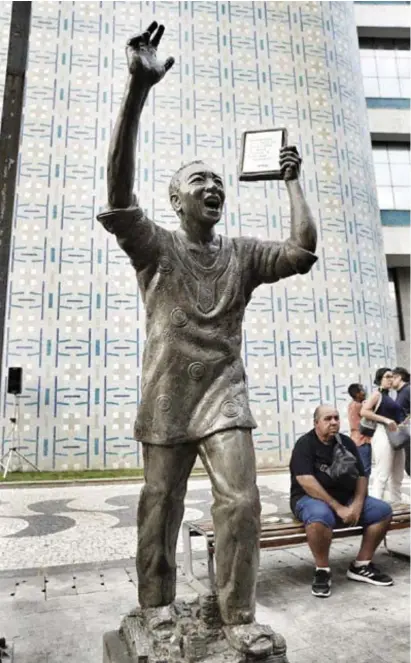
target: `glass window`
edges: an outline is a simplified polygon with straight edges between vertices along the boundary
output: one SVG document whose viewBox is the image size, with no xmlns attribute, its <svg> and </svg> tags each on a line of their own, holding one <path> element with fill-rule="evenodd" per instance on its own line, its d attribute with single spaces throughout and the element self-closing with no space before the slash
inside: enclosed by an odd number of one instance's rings
<svg viewBox="0 0 411 663">
<path fill-rule="evenodd" d="M 361 65 L 366 97 L 410 98 L 410 57 L 409 41 L 400 39 L 370 38 L 359 38 L 360 47 Z"/>
<path fill-rule="evenodd" d="M 390 209 L 407 210 L 411 209 L 410 181 L 411 169 L 411 154 L 409 145 L 403 145 L 396 143 L 386 144 L 373 144 L 373 154 L 375 174 L 380 209 Z"/>
<path fill-rule="evenodd" d="M 361 65 L 362 73 L 364 77 L 377 77 L 377 71 L 376 62 L 374 57 L 365 57 L 361 56 Z M 401 61 L 402 66 L 406 61 Z"/>
<path fill-rule="evenodd" d="M 384 52 L 382 50 L 379 55 L 383 54 L 383 57 L 377 57 L 377 61 L 378 75 L 381 77 L 397 77 L 396 57 L 384 56 Z"/>
<path fill-rule="evenodd" d="M 380 94 L 379 82 L 378 78 L 374 77 L 367 77 L 363 79 L 365 96 L 373 98 L 382 96 Z"/>
<path fill-rule="evenodd" d="M 403 59 L 397 58 L 397 68 L 400 79 L 407 79 L 411 74 L 410 60 L 408 59 Z M 369 74 L 372 75 L 374 74 Z"/>
<path fill-rule="evenodd" d="M 411 97 L 411 87 L 410 80 L 409 78 L 400 79 L 400 81 L 401 98 L 407 98 Z"/>
<path fill-rule="evenodd" d="M 388 164 L 375 163 L 375 173 L 377 186 L 385 186 L 383 185 L 390 186 L 391 184 L 391 177 L 390 168 Z"/>
<path fill-rule="evenodd" d="M 410 164 L 410 150 L 409 146 L 405 146 L 401 147 L 397 146 L 395 147 L 391 147 L 386 150 L 387 154 L 387 158 L 389 158 L 389 162 L 393 164 L 399 164 L 401 163 L 406 164 Z"/>
<path fill-rule="evenodd" d="M 403 210 L 410 210 L 410 191 L 408 186 L 403 187 L 399 187 L 393 186 L 394 198 L 394 209 Z"/>
<path fill-rule="evenodd" d="M 400 98 L 401 93 L 400 84 L 400 80 L 397 78 L 381 78 L 380 76 L 379 80 L 380 94 L 379 96 L 383 97 L 394 98 Z"/>
<path fill-rule="evenodd" d="M 392 187 L 378 186 L 377 190 L 378 194 L 378 201 L 380 209 L 388 210 L 390 209 L 394 209 L 394 200 L 393 191 Z"/>
<path fill-rule="evenodd" d="M 378 146 L 373 146 L 373 153 L 374 163 L 379 163 L 388 164 L 388 159 L 387 148 L 384 146 L 376 145 Z"/>
<path fill-rule="evenodd" d="M 390 175 L 391 173 L 392 181 L 394 186 L 408 186 L 410 181 L 410 176 L 409 167 L 405 164 L 396 164 L 391 163 L 389 167 Z M 383 182 L 385 184 L 389 182 Z M 381 165 L 378 166 L 381 167 Z"/>
</svg>

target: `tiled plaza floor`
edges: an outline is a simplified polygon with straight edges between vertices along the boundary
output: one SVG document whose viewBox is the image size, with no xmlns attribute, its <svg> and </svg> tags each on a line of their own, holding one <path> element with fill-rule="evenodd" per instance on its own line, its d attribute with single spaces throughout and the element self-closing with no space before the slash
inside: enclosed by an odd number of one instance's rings
<svg viewBox="0 0 411 663">
<path fill-rule="evenodd" d="M 1 547 L 0 570 L 46 567 L 50 566 L 119 560 L 134 557 L 136 548 L 136 512 L 138 497 L 142 483 L 113 484 L 44 488 L 6 489 L 0 491 L 0 537 Z M 288 498 L 289 480 L 287 475 L 260 475 L 259 484 L 264 513 L 269 513 L 289 511 Z M 191 479 L 186 500 L 185 519 L 197 520 L 209 515 L 211 500 L 209 479 Z M 182 550 L 181 535 L 178 544 L 178 551 Z"/>
<path fill-rule="evenodd" d="M 0 490 L 0 636 L 4 635 L 13 646 L 11 663 L 102 663 L 102 633 L 118 628 L 122 617 L 136 605 L 136 576 L 133 559 L 136 545 L 135 513 L 140 484 L 112 484 L 99 486 L 11 489 Z M 328 600 L 320 600 L 311 596 L 312 559 L 306 545 L 283 550 L 262 552 L 257 597 L 257 617 L 287 637 L 289 663 L 409 663 L 409 567 L 406 562 L 389 557 L 382 549 L 377 553 L 376 562 L 395 578 L 394 587 L 382 588 L 350 582 L 345 577 L 346 568 L 356 552 L 358 540 L 350 539 L 335 543 L 332 550 L 333 594 Z M 264 513 L 288 511 L 288 475 L 261 475 L 259 481 Z M 210 492 L 208 479 L 195 479 L 190 481 L 185 518 L 201 518 L 209 513 Z M 397 549 L 408 550 L 409 537 L 407 532 L 392 533 L 390 540 Z M 206 564 L 198 542 L 195 569 L 200 576 L 206 576 Z M 179 594 L 191 593 L 180 567 Z M 404 486 L 404 499 L 409 493 L 409 479 Z M 179 557 L 180 564 L 182 546 L 179 540 Z"/>
</svg>

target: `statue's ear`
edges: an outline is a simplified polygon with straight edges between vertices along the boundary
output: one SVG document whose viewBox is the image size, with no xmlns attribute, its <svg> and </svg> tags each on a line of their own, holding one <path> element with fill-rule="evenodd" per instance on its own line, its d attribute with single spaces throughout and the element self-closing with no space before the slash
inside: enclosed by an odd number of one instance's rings
<svg viewBox="0 0 411 663">
<path fill-rule="evenodd" d="M 181 211 L 182 207 L 180 196 L 177 193 L 173 193 L 171 197 L 171 203 L 174 210 L 178 215 Z"/>
</svg>

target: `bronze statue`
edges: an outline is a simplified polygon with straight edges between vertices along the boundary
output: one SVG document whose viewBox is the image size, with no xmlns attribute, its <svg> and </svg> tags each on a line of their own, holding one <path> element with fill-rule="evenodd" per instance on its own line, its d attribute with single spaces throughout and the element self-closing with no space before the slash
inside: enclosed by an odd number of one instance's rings
<svg viewBox="0 0 411 663">
<path fill-rule="evenodd" d="M 234 649 L 256 655 L 270 651 L 271 641 L 265 629 L 254 621 L 256 584 L 259 561 L 260 504 L 251 429 L 256 426 L 249 407 L 241 350 L 242 320 L 253 290 L 259 285 L 309 271 L 316 260 L 316 229 L 299 181 L 301 159 L 295 147 L 284 147 L 279 158 L 291 204 L 291 230 L 289 239 L 282 243 L 242 237 L 230 238 L 215 234 L 215 226 L 221 217 L 225 196 L 222 178 L 200 160 L 182 166 L 172 178 L 169 190 L 171 205 L 181 221 L 180 229 L 171 233 L 147 218 L 133 193 L 136 139 L 143 107 L 152 86 L 160 82 L 175 60 L 158 61 L 156 51 L 165 28 L 154 21 L 144 33 L 129 40 L 127 48 L 129 75 L 120 113 L 112 136 L 108 160 L 108 210 L 97 217 L 132 260 L 146 308 L 147 332 L 143 363 L 142 396 L 135 427 L 135 437 L 143 446 L 145 481 L 138 506 L 138 546 L 137 561 L 139 601 L 146 614 L 151 629 L 172 626 L 175 618 L 173 609 L 176 587 L 176 542 L 183 515 L 187 482 L 198 453 L 211 480 L 214 503 L 212 510 L 216 544 L 216 581 L 219 607 L 227 640 Z"/>
</svg>

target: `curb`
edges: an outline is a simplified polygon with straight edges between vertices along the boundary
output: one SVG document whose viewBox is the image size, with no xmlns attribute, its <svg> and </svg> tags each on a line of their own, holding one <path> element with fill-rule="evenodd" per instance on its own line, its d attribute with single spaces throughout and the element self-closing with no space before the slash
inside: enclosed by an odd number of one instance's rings
<svg viewBox="0 0 411 663">
<path fill-rule="evenodd" d="M 119 477 L 87 479 L 66 479 L 56 480 L 24 481 L 4 482 L 0 481 L 0 490 L 13 489 L 17 488 L 56 487 L 60 486 L 67 487 L 93 485 L 126 484 L 133 483 L 139 484 L 144 482 L 144 476 L 139 477 Z M 277 468 L 279 469 L 268 468 L 267 470 L 259 469 L 256 476 L 271 474 L 282 474 L 287 471 L 286 468 Z M 209 477 L 204 469 L 191 475 L 190 479 L 203 479 Z"/>
</svg>

